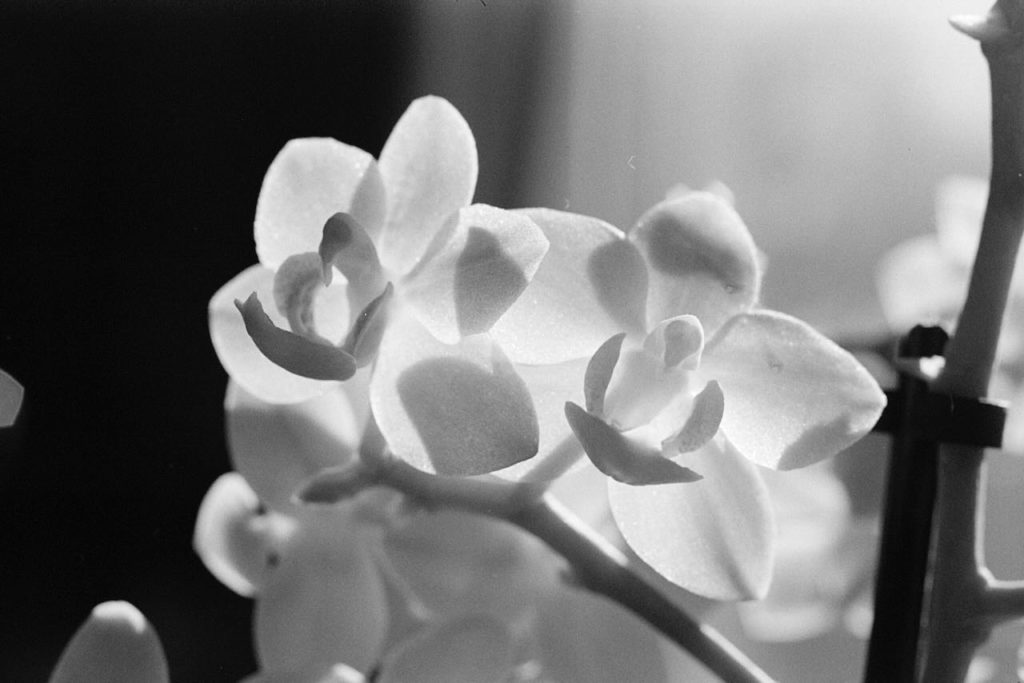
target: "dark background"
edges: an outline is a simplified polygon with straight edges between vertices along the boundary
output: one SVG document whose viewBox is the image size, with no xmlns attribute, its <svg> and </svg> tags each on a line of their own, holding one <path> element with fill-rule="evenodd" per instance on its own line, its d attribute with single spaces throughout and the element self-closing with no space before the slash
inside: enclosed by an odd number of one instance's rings
<svg viewBox="0 0 1024 683">
<path fill-rule="evenodd" d="M 0 7 L 0 364 L 27 388 L 18 424 L 0 437 L 0 681 L 45 681 L 64 644 L 98 601 L 128 599 L 145 613 L 161 635 L 175 681 L 231 681 L 253 672 L 248 600 L 237 597 L 209 576 L 191 550 L 192 524 L 200 499 L 216 476 L 229 468 L 222 435 L 222 400 L 226 378 L 208 342 L 206 301 L 229 278 L 255 261 L 251 222 L 263 173 L 281 146 L 290 138 L 326 134 L 377 154 L 391 127 L 412 98 L 430 91 L 449 96 L 473 124 L 480 149 L 481 178 L 477 200 L 508 206 L 520 204 L 530 123 L 540 114 L 535 95 L 553 14 L 539 3 L 497 6 L 454 0 L 441 7 L 456 19 L 449 35 L 433 36 L 433 60 L 471 61 L 460 71 L 438 70 L 424 78 L 423 19 L 413 2 L 174 3 L 170 2 L 7 3 Z M 430 29 L 445 31 L 445 18 L 433 12 Z"/>
</svg>

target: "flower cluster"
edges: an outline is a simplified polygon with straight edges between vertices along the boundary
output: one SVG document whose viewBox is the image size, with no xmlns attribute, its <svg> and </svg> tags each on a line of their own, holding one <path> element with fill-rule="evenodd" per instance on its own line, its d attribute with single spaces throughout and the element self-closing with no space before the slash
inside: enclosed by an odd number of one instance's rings
<svg viewBox="0 0 1024 683">
<path fill-rule="evenodd" d="M 319 680 L 338 663 L 385 680 L 408 680 L 388 671 L 439 672 L 435 680 L 453 680 L 451 666 L 473 680 L 619 680 L 638 676 L 636 666 L 661 667 L 644 681 L 665 675 L 655 635 L 624 614 L 562 584 L 556 559 L 536 542 L 501 524 L 460 513 L 415 513 L 399 494 L 369 489 L 334 507 L 298 506 L 292 498 L 302 483 L 326 467 L 396 458 L 437 477 L 494 477 L 541 486 L 590 466 L 605 475 L 611 511 L 628 545 L 663 577 L 688 590 L 719 600 L 762 596 L 770 581 L 775 528 L 761 469 L 788 470 L 813 464 L 850 445 L 874 425 L 885 398 L 867 372 L 847 353 L 794 317 L 757 308 L 762 274 L 759 255 L 748 230 L 729 202 L 709 192 L 684 193 L 653 206 L 627 233 L 595 218 L 546 209 L 503 210 L 471 202 L 476 180 L 476 145 L 462 116 L 445 100 L 428 96 L 411 104 L 376 159 L 361 150 L 327 139 L 292 140 L 271 164 L 257 204 L 255 235 L 259 261 L 216 292 L 210 303 L 211 337 L 231 381 L 226 403 L 234 472 L 214 484 L 199 514 L 195 546 L 211 571 L 230 588 L 257 599 L 255 633 L 263 680 Z M 559 637 L 569 618 L 585 624 L 589 642 L 565 643 Z M 634 652 L 624 673 L 598 642 Z"/>
</svg>

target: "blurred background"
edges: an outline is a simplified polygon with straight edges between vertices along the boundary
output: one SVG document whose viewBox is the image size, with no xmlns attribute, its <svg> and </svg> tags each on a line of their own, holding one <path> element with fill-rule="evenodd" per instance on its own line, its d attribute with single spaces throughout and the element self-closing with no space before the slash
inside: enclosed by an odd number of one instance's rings
<svg viewBox="0 0 1024 683">
<path fill-rule="evenodd" d="M 97 601 L 126 598 L 139 606 L 161 632 L 176 681 L 234 681 L 254 670 L 248 631 L 249 602 L 235 597 L 208 575 L 191 551 L 192 522 L 206 487 L 228 467 L 222 432 L 223 374 L 206 332 L 206 301 L 231 276 L 255 261 L 251 222 L 263 172 L 282 145 L 293 137 L 332 136 L 376 154 L 409 100 L 428 92 L 448 97 L 463 113 L 477 138 L 481 166 L 476 200 L 507 207 L 540 205 L 594 215 L 625 228 L 676 184 L 726 183 L 768 262 L 763 303 L 803 318 L 838 339 L 859 343 L 885 334 L 885 326 L 874 290 L 874 263 L 893 244 L 933 229 L 934 189 L 946 175 L 987 173 L 988 75 L 976 45 L 947 28 L 945 16 L 987 8 L 978 1 L 789 0 L 769 6 L 735 0 L 433 0 L 250 2 L 10 2 L 0 8 L 0 365 L 26 385 L 26 402 L 16 428 L 0 433 L 0 680 L 45 680 L 64 643 Z M 817 644 L 802 654 L 764 647 L 754 657 L 782 680 L 855 680 L 858 651 L 839 660 Z M 1021 537 L 991 532 L 993 567 L 1010 576 L 1024 568 Z M 1013 487 L 1003 483 L 992 495 L 998 519 L 1023 515 Z"/>
</svg>

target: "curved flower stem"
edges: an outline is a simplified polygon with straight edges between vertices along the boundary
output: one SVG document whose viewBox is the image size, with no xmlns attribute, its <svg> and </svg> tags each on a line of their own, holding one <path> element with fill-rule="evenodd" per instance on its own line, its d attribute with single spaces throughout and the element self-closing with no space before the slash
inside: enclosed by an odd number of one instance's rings
<svg viewBox="0 0 1024 683">
<path fill-rule="evenodd" d="M 982 397 L 987 391 L 1009 288 L 1024 226 L 1024 33 L 1024 0 L 999 0 L 986 17 L 954 20 L 954 27 L 980 40 L 990 68 L 992 95 L 992 168 L 989 198 L 966 302 L 955 333 L 947 347 L 945 372 L 933 383 L 933 390 L 973 398 Z M 1018 589 L 1007 590 L 992 582 L 982 559 L 984 452 L 981 448 L 947 445 L 941 447 L 935 536 L 933 545 L 934 573 L 931 603 L 927 617 L 927 635 L 923 679 L 933 683 L 963 681 L 975 649 L 986 640 L 994 623 L 1022 614 L 1009 612 L 1022 605 Z"/>
<path fill-rule="evenodd" d="M 515 484 L 495 479 L 456 479 L 428 474 L 396 459 L 383 457 L 359 467 L 318 476 L 301 495 L 308 502 L 329 502 L 371 486 L 387 486 L 404 494 L 428 510 L 441 507 L 459 509 L 507 521 L 536 536 L 565 558 L 581 585 L 614 601 L 632 612 L 691 654 L 724 681 L 739 683 L 770 683 L 772 679 L 715 630 L 696 621 L 631 569 L 627 557 L 601 536 L 576 519 L 538 484 Z"/>
</svg>

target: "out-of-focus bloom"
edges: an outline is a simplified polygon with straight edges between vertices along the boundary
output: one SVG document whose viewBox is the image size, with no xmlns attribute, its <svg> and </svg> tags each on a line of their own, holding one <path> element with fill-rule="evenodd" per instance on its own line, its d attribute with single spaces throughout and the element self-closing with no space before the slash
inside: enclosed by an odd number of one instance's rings
<svg viewBox="0 0 1024 683">
<path fill-rule="evenodd" d="M 569 681 L 611 683 L 639 675 L 652 682 L 669 680 L 660 637 L 640 621 L 615 606 L 562 584 L 559 563 L 540 542 L 505 523 L 455 511 L 424 512 L 405 509 L 398 494 L 370 490 L 337 507 L 297 507 L 290 500 L 298 484 L 328 464 L 343 465 L 354 457 L 359 423 L 343 392 L 332 392 L 298 404 L 268 405 L 232 383 L 226 400 L 230 451 L 238 473 L 224 474 L 206 495 L 197 520 L 195 546 L 209 569 L 227 586 L 256 600 L 254 632 L 261 672 L 250 681 L 356 681 L 355 673 L 378 669 L 379 680 L 394 683 L 433 681 Z"/>
<path fill-rule="evenodd" d="M 857 440 L 873 426 L 884 405 L 884 395 L 866 370 L 849 354 L 805 324 L 784 314 L 754 308 L 760 289 L 759 257 L 746 226 L 728 203 L 716 194 L 698 192 L 670 198 L 651 209 L 609 249 L 621 263 L 631 263 L 628 278 L 595 276 L 597 292 L 615 289 L 633 317 L 617 316 L 628 325 L 604 342 L 588 363 L 583 384 L 585 409 L 572 402 L 565 407 L 569 422 L 593 463 L 608 475 L 611 510 L 625 538 L 639 556 L 672 581 L 699 594 L 723 600 L 763 595 L 770 579 L 773 536 L 772 512 L 757 466 L 783 470 L 807 466 L 830 456 Z M 608 274 L 621 276 L 622 267 Z"/>
<path fill-rule="evenodd" d="M 893 330 L 903 333 L 916 324 L 940 325 L 949 330 L 954 327 L 964 302 L 980 235 L 988 192 L 988 182 L 982 178 L 967 176 L 950 176 L 936 190 L 936 229 L 934 233 L 917 236 L 895 246 L 880 262 L 877 280 L 882 309 Z M 1024 256 L 1023 251 L 1018 260 L 1005 314 L 990 391 L 992 397 L 1012 401 L 1003 437 L 1004 450 L 1024 454 L 1024 313 L 1024 277 L 1021 266 Z"/>
<path fill-rule="evenodd" d="M 0 428 L 8 427 L 14 424 L 22 404 L 24 393 L 24 389 L 20 383 L 0 368 Z"/>
<path fill-rule="evenodd" d="M 537 450 L 537 418 L 528 391 L 489 331 L 526 288 L 548 248 L 547 239 L 528 216 L 470 202 L 478 175 L 475 142 L 466 122 L 446 100 L 430 96 L 414 102 L 397 123 L 377 162 L 366 152 L 330 139 L 302 139 L 289 142 L 270 165 L 256 206 L 255 237 L 260 264 L 247 269 L 218 291 L 210 302 L 211 335 L 219 357 L 232 378 L 253 395 L 273 403 L 294 403 L 337 389 L 337 382 L 350 379 L 360 367 L 376 362 L 369 388 L 370 400 L 392 452 L 423 469 L 448 474 L 475 474 L 495 470 L 533 456 Z M 261 301 L 275 302 L 267 313 Z"/>
<path fill-rule="evenodd" d="M 113 601 L 98 605 L 68 643 L 50 679 L 50 683 L 169 683 L 167 662 L 157 634 L 139 610 L 127 602 Z"/>
</svg>

